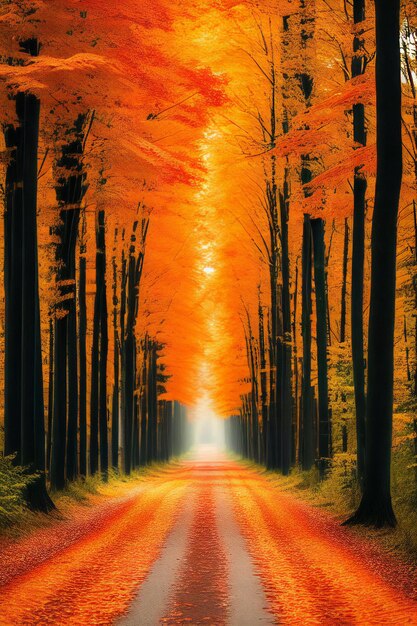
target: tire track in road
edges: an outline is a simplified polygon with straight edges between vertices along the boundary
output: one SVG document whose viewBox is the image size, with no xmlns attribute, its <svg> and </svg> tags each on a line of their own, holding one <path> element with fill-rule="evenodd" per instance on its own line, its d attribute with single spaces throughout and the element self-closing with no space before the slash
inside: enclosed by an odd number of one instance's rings
<svg viewBox="0 0 417 626">
<path fill-rule="evenodd" d="M 195 466 L 190 474 L 190 480 L 196 491 L 195 511 L 189 535 L 189 541 L 180 576 L 174 587 L 169 609 L 159 622 L 170 626 L 188 624 L 196 625 L 205 624 L 224 626 L 228 623 L 229 599 L 227 557 L 218 532 L 216 516 L 216 503 L 214 489 L 215 482 L 222 479 L 222 471 L 213 464 L 200 463 Z"/>
</svg>

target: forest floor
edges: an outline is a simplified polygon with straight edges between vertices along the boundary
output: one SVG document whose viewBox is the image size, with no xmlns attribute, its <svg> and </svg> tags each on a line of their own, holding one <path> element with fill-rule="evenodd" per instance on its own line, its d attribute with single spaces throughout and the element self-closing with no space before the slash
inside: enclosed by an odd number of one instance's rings
<svg viewBox="0 0 417 626">
<path fill-rule="evenodd" d="M 3 538 L 0 542 L 0 625 L 88 625 L 151 626 L 159 624 L 202 624 L 242 626 L 261 624 L 320 625 L 417 624 L 417 569 L 354 530 L 340 526 L 340 520 L 331 512 L 301 499 L 295 490 L 283 487 L 259 469 L 233 460 L 206 448 L 203 455 L 188 458 L 147 473 L 144 479 L 108 487 L 108 493 L 66 507 L 60 517 L 20 538 Z"/>
</svg>

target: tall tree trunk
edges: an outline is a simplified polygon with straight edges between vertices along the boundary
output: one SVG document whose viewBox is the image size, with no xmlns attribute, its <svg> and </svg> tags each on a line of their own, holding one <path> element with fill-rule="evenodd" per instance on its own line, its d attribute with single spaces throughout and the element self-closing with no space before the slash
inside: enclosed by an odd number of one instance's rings
<svg viewBox="0 0 417 626">
<path fill-rule="evenodd" d="M 273 253 L 270 268 L 270 287 L 271 295 L 270 318 L 269 349 L 270 359 L 270 388 L 269 399 L 268 424 L 267 469 L 275 469 L 277 466 L 277 445 L 278 411 L 277 403 L 278 397 L 277 390 L 278 378 L 277 374 L 278 360 L 278 347 L 277 343 L 278 329 L 278 299 L 277 288 L 278 274 L 276 253 Z"/>
<path fill-rule="evenodd" d="M 128 278 L 127 265 L 127 261 L 124 249 L 122 252 L 121 265 L 121 277 L 120 300 L 120 348 L 121 378 L 120 382 L 121 396 L 121 418 L 119 422 L 120 426 L 120 434 L 119 439 L 121 443 L 121 466 L 125 472 L 126 464 L 126 460 L 125 447 L 126 443 L 125 420 L 125 386 L 126 382 L 125 371 L 125 361 L 126 357 L 125 348 L 126 305 L 127 301 L 127 282 Z M 124 241 L 125 234 L 122 230 L 122 241 Z"/>
<path fill-rule="evenodd" d="M 151 431 L 152 435 L 152 458 L 154 462 L 157 459 L 158 453 L 157 445 L 158 437 L 157 392 L 157 346 L 155 342 L 151 354 L 151 374 L 150 378 L 151 386 L 151 395 L 150 393 L 151 403 L 152 427 Z"/>
<path fill-rule="evenodd" d="M 135 222 L 132 235 L 127 270 L 127 314 L 124 351 L 124 420 L 124 428 L 125 440 L 124 444 L 125 456 L 125 473 L 129 475 L 133 466 L 134 430 L 134 398 L 136 374 L 136 340 L 134 332 L 136 315 L 136 282 L 135 278 L 136 264 L 136 246 L 135 248 L 137 222 Z"/>
<path fill-rule="evenodd" d="M 293 408 L 292 395 L 292 349 L 290 295 L 290 271 L 288 229 L 289 211 L 289 171 L 287 165 L 284 171 L 283 191 L 280 195 L 281 252 L 282 294 L 282 320 L 283 330 L 281 386 L 280 394 L 281 398 L 281 419 L 282 431 L 281 444 L 282 448 L 281 457 L 283 474 L 288 475 L 290 471 L 292 447 L 292 412 Z"/>
<path fill-rule="evenodd" d="M 67 264 L 68 268 L 67 272 L 68 280 L 72 282 L 70 289 L 71 298 L 68 302 L 67 325 L 67 382 L 68 404 L 68 422 L 67 437 L 66 460 L 66 475 L 68 480 L 74 480 L 78 474 L 78 444 L 77 440 L 78 422 L 78 362 L 77 339 L 77 322 L 76 299 L 75 286 L 76 288 L 76 270 L 75 257 L 77 236 L 79 217 L 79 209 L 66 210 L 67 215 L 71 214 L 71 224 L 69 228 L 68 257 L 64 260 Z"/>
<path fill-rule="evenodd" d="M 347 307 L 346 303 L 347 291 L 347 284 L 348 262 L 349 238 L 349 229 L 348 218 L 345 218 L 344 223 L 344 238 L 343 251 L 342 274 L 341 304 L 340 331 L 340 343 L 344 343 L 346 340 L 346 315 Z"/>
<path fill-rule="evenodd" d="M 311 325 L 312 303 L 311 290 L 312 292 L 312 261 L 311 232 L 310 215 L 304 214 L 302 257 L 302 327 L 303 349 L 302 382 L 302 413 L 301 417 L 302 439 L 301 458 L 303 470 L 309 470 L 313 466 L 314 458 L 313 423 L 313 412 L 311 382 Z"/>
<path fill-rule="evenodd" d="M 173 434 L 172 438 L 173 444 L 173 454 L 176 458 L 180 453 L 179 430 L 180 410 L 180 406 L 178 401 L 174 401 L 173 414 Z"/>
<path fill-rule="evenodd" d="M 54 325 L 52 315 L 49 320 L 49 338 L 48 371 L 48 408 L 47 427 L 46 462 L 46 466 L 47 472 L 50 472 L 52 438 L 53 411 L 53 403 L 54 391 L 53 387 L 54 381 L 54 373 L 53 369 L 54 357 L 54 348 L 53 329 Z"/>
<path fill-rule="evenodd" d="M 5 455 L 15 455 L 14 463 L 21 464 L 21 428 L 20 424 L 22 375 L 21 367 L 22 349 L 22 255 L 21 251 L 23 222 L 22 157 L 20 153 L 23 149 L 22 140 L 23 128 L 8 126 L 5 131 L 5 142 L 10 154 L 10 159 L 6 173 L 6 207 L 4 221 L 4 251 L 5 323 L 5 360 L 4 417 Z"/>
<path fill-rule="evenodd" d="M 72 480 L 76 479 L 78 475 L 78 393 L 78 362 L 77 339 L 77 316 L 75 294 L 74 298 L 69 305 L 67 342 L 68 341 L 67 353 L 68 357 L 68 431 L 66 460 L 67 468 L 67 479 Z"/>
<path fill-rule="evenodd" d="M 262 421 L 262 449 L 261 462 L 266 463 L 267 452 L 266 448 L 267 442 L 266 436 L 267 432 L 268 408 L 267 387 L 267 373 L 266 369 L 267 365 L 266 357 L 265 344 L 264 319 L 263 307 L 259 299 L 258 313 L 259 329 L 259 342 L 260 364 L 261 401 Z"/>
<path fill-rule="evenodd" d="M 86 115 L 79 115 L 74 124 L 68 131 L 70 141 L 62 146 L 61 155 L 55 164 L 56 182 L 55 190 L 60 212 L 59 217 L 60 221 L 55 230 L 59 240 L 56 249 L 58 301 L 55 316 L 55 334 L 61 343 L 55 351 L 54 374 L 60 381 L 65 377 L 65 388 L 54 385 L 55 396 L 53 401 L 54 411 L 53 419 L 57 421 L 57 433 L 66 434 L 65 457 L 65 468 L 59 469 L 57 478 L 61 487 L 64 479 L 73 480 L 78 476 L 78 378 L 76 264 L 76 248 L 80 215 L 80 205 L 87 188 L 85 183 L 86 175 L 83 171 L 82 159 L 85 134 L 84 130 Z M 58 441 L 57 457 L 54 462 L 55 466 L 62 461 L 61 442 Z M 54 456 L 55 438 L 52 444 Z"/>
<path fill-rule="evenodd" d="M 401 100 L 400 65 L 400 0 L 375 0 L 376 18 L 376 82 L 377 104 L 377 171 L 371 245 L 372 258 L 371 271 L 371 290 L 368 339 L 368 392 L 367 396 L 365 468 L 362 499 L 358 509 L 348 522 L 370 525 L 377 527 L 394 526 L 396 522 L 392 507 L 390 482 L 393 404 L 393 354 L 395 311 L 397 222 L 402 173 Z"/>
<path fill-rule="evenodd" d="M 99 386 L 99 420 L 100 442 L 100 468 L 103 480 L 106 480 L 108 475 L 108 430 L 107 421 L 108 417 L 107 400 L 107 369 L 108 347 L 108 317 L 107 304 L 106 281 L 105 222 L 104 211 L 99 211 L 99 221 L 100 237 L 99 242 L 102 253 L 100 256 L 100 272 L 102 276 L 100 280 L 101 289 L 100 300 L 100 335 Z"/>
<path fill-rule="evenodd" d="M 150 339 L 148 337 L 148 349 L 147 372 L 147 422 L 148 426 L 147 435 L 147 461 L 149 465 L 153 460 L 153 439 L 154 419 L 155 417 L 153 411 L 153 385 L 152 381 L 153 373 L 153 365 L 152 367 L 153 360 L 152 356 L 153 352 L 153 345 Z M 179 455 L 179 441 L 178 432 L 179 418 L 177 412 L 176 427 L 176 451 Z M 177 410 L 178 412 L 179 406 L 178 405 Z"/>
<path fill-rule="evenodd" d="M 292 331 L 293 337 L 293 359 L 294 381 L 294 420 L 293 439 L 294 459 L 297 465 L 300 463 L 300 444 L 301 424 L 300 413 L 299 390 L 299 371 L 298 356 L 297 333 L 297 313 L 299 269 L 298 257 L 296 261 L 294 286 L 293 313 Z"/>
<path fill-rule="evenodd" d="M 16 462 L 27 467 L 29 473 L 38 475 L 27 487 L 25 495 L 28 504 L 32 509 L 46 512 L 55 507 L 46 492 L 45 465 L 44 400 L 43 395 L 42 358 L 38 274 L 37 207 L 38 146 L 40 101 L 31 93 L 18 93 L 16 97 L 17 128 L 10 126 L 6 129 L 6 146 L 11 148 L 11 158 L 6 175 L 5 257 L 5 299 L 6 321 L 5 354 L 5 454 L 16 453 Z"/>
<path fill-rule="evenodd" d="M 314 274 L 316 305 L 316 331 L 317 353 L 318 385 L 318 426 L 319 444 L 318 446 L 320 467 L 322 474 L 331 455 L 331 427 L 329 407 L 328 388 L 327 343 L 327 302 L 325 260 L 324 221 L 320 217 L 310 220 L 313 238 L 314 260 Z"/>
<path fill-rule="evenodd" d="M 65 485 L 65 461 L 66 439 L 66 416 L 67 382 L 66 370 L 67 350 L 67 316 L 59 317 L 55 315 L 54 332 L 54 390 L 53 413 L 52 438 L 51 465 L 51 487 L 54 489 L 63 489 Z"/>
<path fill-rule="evenodd" d="M 85 212 L 83 212 L 82 221 L 82 232 L 80 248 L 79 265 L 79 280 L 78 297 L 79 319 L 79 419 L 79 442 L 80 446 L 79 453 L 79 470 L 82 477 L 87 476 L 87 358 L 86 351 L 87 320 L 86 297 L 86 253 L 85 234 L 86 236 Z"/>
<path fill-rule="evenodd" d="M 173 401 L 167 401 L 167 432 L 166 436 L 167 440 L 167 460 L 169 461 L 171 458 L 173 453 L 172 448 L 172 430 L 173 408 Z"/>
<path fill-rule="evenodd" d="M 148 347 L 146 337 L 143 343 L 143 358 L 141 384 L 141 438 L 140 461 L 141 465 L 146 465 L 147 461 L 147 450 L 148 428 L 147 420 L 148 416 L 147 389 L 147 373 Z"/>
<path fill-rule="evenodd" d="M 139 416 L 139 408 L 138 397 L 135 393 L 134 398 L 133 423 L 133 443 L 132 462 L 132 466 L 135 470 L 139 466 L 140 442 Z"/>
<path fill-rule="evenodd" d="M 138 247 L 137 240 L 137 234 L 138 220 L 133 224 L 128 261 L 122 260 L 122 273 L 121 332 L 123 346 L 122 351 L 122 391 L 123 403 L 122 414 L 125 460 L 124 464 L 126 474 L 132 470 L 134 438 L 135 420 L 134 414 L 136 401 L 135 392 L 137 378 L 136 365 L 137 350 L 135 329 L 139 306 L 139 298 L 140 282 L 143 268 L 146 238 L 149 222 L 149 218 L 142 218 L 139 232 L 140 238 Z M 125 322 L 126 312 L 127 317 Z"/>
<path fill-rule="evenodd" d="M 357 473 L 361 486 L 363 481 L 365 458 L 365 416 L 366 408 L 365 385 L 364 336 L 363 307 L 364 273 L 365 238 L 365 215 L 367 182 L 359 166 L 354 173 L 354 204 L 352 238 L 352 275 L 351 298 L 351 329 L 352 361 L 355 397 L 357 448 Z M 353 44 L 352 79 L 365 73 L 366 59 L 364 47 L 363 32 L 360 25 L 365 21 L 365 0 L 353 0 L 353 12 L 355 28 L 355 34 Z M 353 107 L 353 131 L 354 141 L 361 146 L 366 146 L 365 108 L 363 103 L 355 103 Z"/>
<path fill-rule="evenodd" d="M 245 329 L 246 341 L 246 346 L 247 360 L 250 373 L 251 384 L 250 401 L 250 411 L 249 409 L 251 427 L 250 442 L 250 449 L 251 457 L 255 462 L 259 462 L 259 453 L 258 436 L 259 432 L 258 409 L 258 366 L 255 354 L 254 338 L 252 332 L 252 326 L 250 316 L 248 309 L 245 309 L 247 318 L 247 329 Z"/>
<path fill-rule="evenodd" d="M 97 215 L 96 230 L 96 290 L 94 302 L 92 355 L 91 362 L 91 382 L 90 405 L 90 472 L 93 476 L 99 469 L 99 448 L 101 450 L 101 442 L 99 447 L 99 431 L 101 435 L 102 426 L 101 399 L 102 392 L 101 377 L 101 370 L 102 364 L 100 351 L 101 349 L 101 343 L 103 303 L 103 293 L 105 295 L 105 251 L 104 212 L 100 210 Z"/>
<path fill-rule="evenodd" d="M 120 361 L 120 348 L 118 324 L 118 308 L 119 302 L 117 294 L 118 283 L 117 276 L 117 265 L 115 253 L 112 260 L 113 274 L 113 346 L 114 354 L 113 358 L 114 380 L 112 400 L 112 427 L 111 434 L 112 438 L 111 442 L 112 450 L 112 467 L 117 471 L 119 463 L 119 419 L 120 415 L 119 411 L 120 393 L 120 373 L 119 369 Z M 117 230 L 115 236 L 115 244 L 116 246 Z"/>
<path fill-rule="evenodd" d="M 365 416 L 366 408 L 365 385 L 365 367 L 363 325 L 363 305 L 364 263 L 365 217 L 364 208 L 365 202 L 366 180 L 355 176 L 354 189 L 354 215 L 352 237 L 352 276 L 351 299 L 351 327 L 352 361 L 355 398 L 357 449 L 357 472 L 359 481 L 362 485 L 365 463 Z"/>
</svg>

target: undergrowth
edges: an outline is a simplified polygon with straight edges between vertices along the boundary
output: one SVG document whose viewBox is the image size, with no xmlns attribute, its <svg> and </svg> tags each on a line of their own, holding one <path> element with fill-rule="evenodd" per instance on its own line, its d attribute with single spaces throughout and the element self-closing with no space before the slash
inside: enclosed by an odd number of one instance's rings
<svg viewBox="0 0 417 626">
<path fill-rule="evenodd" d="M 24 491 L 34 477 L 25 473 L 25 468 L 13 465 L 13 457 L 8 457 L 0 456 L 0 529 L 4 529 L 15 523 L 25 515 L 27 511 L 23 496 Z"/>
<path fill-rule="evenodd" d="M 36 528 L 46 526 L 56 519 L 64 519 L 71 516 L 73 507 L 82 505 L 89 506 L 100 500 L 117 496 L 131 486 L 135 488 L 147 479 L 162 473 L 168 469 L 166 465 L 156 463 L 132 472 L 128 477 L 114 470 L 109 470 L 106 481 L 99 473 L 94 476 L 90 476 L 68 483 L 64 490 L 52 491 L 50 495 L 58 509 L 48 514 L 37 513 L 29 510 L 24 501 L 24 490 L 32 478 L 24 472 L 24 468 L 14 466 L 12 457 L 6 457 L 0 456 L 0 535 L 16 538 L 25 534 Z M 175 458 L 172 462 L 176 462 Z"/>
</svg>

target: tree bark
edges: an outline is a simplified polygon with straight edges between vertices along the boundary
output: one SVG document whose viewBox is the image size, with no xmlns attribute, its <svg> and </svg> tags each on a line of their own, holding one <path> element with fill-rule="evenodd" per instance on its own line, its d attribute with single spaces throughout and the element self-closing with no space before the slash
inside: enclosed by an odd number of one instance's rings
<svg viewBox="0 0 417 626">
<path fill-rule="evenodd" d="M 99 211 L 100 245 L 102 248 L 101 260 L 102 266 L 99 271 L 102 273 L 101 285 L 100 308 L 100 334 L 99 387 L 99 419 L 100 441 L 100 468 L 103 480 L 107 480 L 108 474 L 108 429 L 107 422 L 108 418 L 107 399 L 107 370 L 108 348 L 108 318 L 106 286 L 106 263 L 105 240 L 105 222 L 104 211 Z"/>
<path fill-rule="evenodd" d="M 311 293 L 312 291 L 312 261 L 311 232 L 310 215 L 304 214 L 302 257 L 302 328 L 303 350 L 302 379 L 302 399 L 301 426 L 302 430 L 301 437 L 302 441 L 301 452 L 302 469 L 309 470 L 313 466 L 314 458 L 313 425 L 313 417 L 311 391 L 311 325 L 312 303 Z"/>
<path fill-rule="evenodd" d="M 85 233 L 85 214 L 84 212 L 82 223 L 82 237 L 80 246 L 79 269 L 78 305 L 79 309 L 79 335 L 78 339 L 79 343 L 79 442 L 80 446 L 79 453 L 79 465 L 80 475 L 84 478 L 87 474 L 87 364 L 86 345 L 87 323 L 86 294 L 86 256 Z"/>
<path fill-rule="evenodd" d="M 352 275 L 351 298 L 351 330 L 352 360 L 355 400 L 357 449 L 357 473 L 359 482 L 362 486 L 365 460 L 365 416 L 366 408 L 365 385 L 364 332 L 363 309 L 365 235 L 365 215 L 367 182 L 359 166 L 354 173 L 354 206 L 352 236 Z M 351 71 L 353 79 L 365 73 L 366 59 L 364 47 L 363 32 L 360 25 L 365 21 L 365 0 L 353 0 L 353 14 L 355 29 L 355 34 L 353 42 L 353 53 Z M 353 133 L 354 141 L 361 146 L 366 146 L 366 134 L 365 111 L 363 103 L 354 103 L 353 108 Z"/>
<path fill-rule="evenodd" d="M 340 331 L 340 343 L 344 343 L 346 340 L 346 316 L 347 306 L 346 302 L 347 294 L 347 284 L 348 262 L 349 238 L 349 229 L 348 218 L 345 218 L 344 223 L 344 239 L 343 252 L 342 275 L 341 304 Z"/>
<path fill-rule="evenodd" d="M 324 224 L 323 218 L 315 218 L 310 221 L 312 231 L 314 255 L 314 274 L 316 305 L 316 331 L 317 353 L 318 387 L 318 435 L 319 443 L 318 447 L 320 468 L 322 475 L 331 456 L 331 427 L 329 407 L 328 388 L 327 343 L 327 301 L 325 259 Z"/>
<path fill-rule="evenodd" d="M 366 443 L 365 468 L 362 499 L 357 512 L 347 521 L 377 527 L 394 526 L 396 521 L 392 506 L 390 481 L 393 405 L 393 354 L 395 310 L 397 222 L 402 175 L 401 100 L 400 65 L 400 0 L 375 0 L 376 18 L 376 82 L 377 104 L 377 173 L 371 244 L 372 259 L 371 268 L 371 290 L 368 341 L 368 385 L 366 417 Z"/>
<path fill-rule="evenodd" d="M 93 476 L 99 469 L 99 452 L 104 454 L 104 459 L 100 459 L 101 470 L 107 471 L 106 465 L 107 451 L 107 413 L 105 393 L 106 382 L 105 373 L 107 357 L 107 308 L 104 302 L 106 294 L 105 272 L 106 268 L 105 253 L 105 224 L 104 211 L 100 210 L 97 215 L 96 232 L 96 290 L 94 302 L 93 332 L 91 378 L 90 411 L 90 472 Z M 106 442 L 106 450 L 104 450 L 104 442 Z M 103 338 L 103 331 L 106 336 Z M 103 349 L 105 354 L 102 354 Z"/>
<path fill-rule="evenodd" d="M 6 146 L 12 149 L 6 175 L 5 257 L 5 301 L 6 325 L 5 348 L 5 454 L 16 454 L 15 462 L 25 466 L 30 474 L 37 474 L 25 491 L 26 502 L 32 509 L 46 512 L 55 507 L 46 491 L 45 468 L 45 449 L 44 410 L 38 269 L 37 223 L 37 203 L 38 149 L 40 100 L 31 94 L 19 92 L 16 97 L 17 127 L 7 126 L 5 134 Z"/>
<path fill-rule="evenodd" d="M 266 436 L 267 432 L 268 410 L 267 385 L 267 374 L 266 370 L 267 364 L 265 346 L 264 317 L 263 309 L 260 300 L 259 303 L 258 310 L 259 332 L 259 342 L 260 364 L 260 376 L 261 398 L 262 426 L 262 432 L 261 461 L 266 465 L 267 452 L 266 448 L 267 440 Z"/>
<path fill-rule="evenodd" d="M 292 348 L 290 294 L 290 271 L 288 229 L 289 211 L 289 173 L 287 165 L 284 172 L 283 190 L 280 196 L 281 251 L 282 295 L 282 327 L 283 334 L 281 371 L 281 426 L 282 430 L 281 443 L 282 448 L 281 457 L 281 467 L 283 475 L 288 475 L 291 467 L 292 439 L 292 412 L 293 408 L 292 395 Z"/>
</svg>

